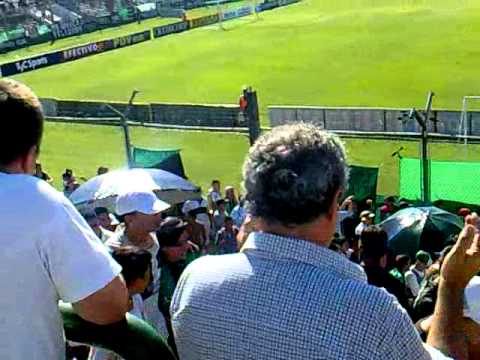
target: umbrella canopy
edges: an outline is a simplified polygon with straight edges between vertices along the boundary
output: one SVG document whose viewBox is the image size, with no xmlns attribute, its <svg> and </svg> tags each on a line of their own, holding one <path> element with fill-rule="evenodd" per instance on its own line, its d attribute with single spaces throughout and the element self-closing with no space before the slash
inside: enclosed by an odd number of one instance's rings
<svg viewBox="0 0 480 360">
<path fill-rule="evenodd" d="M 421 249 L 431 253 L 443 250 L 445 243 L 450 236 L 458 234 L 463 229 L 463 219 L 453 214 L 435 207 L 419 207 L 417 208 L 408 208 L 401 210 L 385 220 L 379 225 L 388 233 L 389 243 L 389 247 L 395 255 L 403 254 L 407 254 L 413 259 L 417 251 Z"/>
<path fill-rule="evenodd" d="M 186 180 L 176 175 L 163 170 L 153 169 L 125 169 L 110 172 L 93 178 L 78 188 L 69 198 L 80 211 L 89 210 L 99 206 L 106 207 L 113 211 L 115 203 L 116 197 L 119 193 L 129 191 L 154 191 L 160 199 L 172 205 L 179 204 L 191 199 L 197 199 L 201 198 L 200 188 Z"/>
</svg>

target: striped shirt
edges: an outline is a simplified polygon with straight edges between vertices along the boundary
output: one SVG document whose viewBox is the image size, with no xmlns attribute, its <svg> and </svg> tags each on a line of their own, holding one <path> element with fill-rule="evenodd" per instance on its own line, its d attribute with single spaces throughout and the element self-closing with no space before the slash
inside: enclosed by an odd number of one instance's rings
<svg viewBox="0 0 480 360">
<path fill-rule="evenodd" d="M 407 314 L 386 290 L 368 286 L 365 274 L 361 268 L 344 257 L 325 248 L 306 241 L 261 233 L 253 233 L 246 242 L 240 254 L 202 257 L 188 267 L 182 276 L 172 301 L 171 312 L 176 342 L 181 360 L 206 359 L 300 359 L 431 359 Z"/>
</svg>

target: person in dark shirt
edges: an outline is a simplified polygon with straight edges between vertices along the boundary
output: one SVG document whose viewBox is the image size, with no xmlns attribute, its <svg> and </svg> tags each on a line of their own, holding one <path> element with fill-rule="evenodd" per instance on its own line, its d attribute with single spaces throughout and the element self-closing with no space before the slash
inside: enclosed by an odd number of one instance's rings
<svg viewBox="0 0 480 360">
<path fill-rule="evenodd" d="M 387 270 L 387 257 L 388 249 L 387 244 L 388 240 L 388 236 L 385 231 L 378 226 L 370 226 L 363 231 L 360 239 L 361 247 L 362 265 L 367 276 L 368 283 L 374 286 L 384 288 L 391 294 L 395 296 L 400 304 L 409 312 L 411 312 L 406 289 L 404 284 L 391 275 Z"/>
</svg>

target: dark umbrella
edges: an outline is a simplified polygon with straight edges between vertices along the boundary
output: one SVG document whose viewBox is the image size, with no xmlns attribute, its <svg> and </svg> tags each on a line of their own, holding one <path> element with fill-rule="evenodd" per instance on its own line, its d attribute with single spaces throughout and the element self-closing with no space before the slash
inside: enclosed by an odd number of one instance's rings
<svg viewBox="0 0 480 360">
<path fill-rule="evenodd" d="M 385 220 L 379 225 L 388 233 L 389 247 L 394 255 L 407 254 L 413 259 L 418 250 L 424 250 L 432 253 L 442 251 L 446 242 L 451 236 L 459 233 L 462 229 L 464 224 L 462 218 L 441 209 L 434 207 L 424 207 L 412 208 L 414 207 L 401 210 Z"/>
</svg>

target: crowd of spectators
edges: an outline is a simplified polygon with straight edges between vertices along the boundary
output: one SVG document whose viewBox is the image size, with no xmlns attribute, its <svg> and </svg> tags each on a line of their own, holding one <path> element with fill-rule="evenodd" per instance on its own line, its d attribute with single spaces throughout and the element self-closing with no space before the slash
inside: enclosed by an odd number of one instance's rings
<svg viewBox="0 0 480 360">
<path fill-rule="evenodd" d="M 337 137 L 310 125 L 301 124 L 278 127 L 261 137 L 251 149 L 243 167 L 244 189 L 242 196 L 231 185 L 224 188 L 219 180 L 214 180 L 205 198 L 184 202 L 180 213 L 171 214 L 172 207 L 147 190 L 118 193 L 114 209 L 97 208 L 81 217 L 67 198 L 47 184 L 53 180 L 37 162 L 43 129 L 43 115 L 37 98 L 26 86 L 11 80 L 1 80 L 0 85 L 0 112 L 19 121 L 2 121 L 0 135 L 0 239 L 7 251 L 0 252 L 2 296 L 0 302 L 1 358 L 60 358 L 64 349 L 58 300 L 68 301 L 83 319 L 101 326 L 118 322 L 129 312 L 151 324 L 181 359 L 416 359 L 475 358 L 480 332 L 479 300 L 469 290 L 470 283 L 480 269 L 479 217 L 464 210 L 466 228 L 439 253 L 417 252 L 414 260 L 405 254 L 390 257 L 387 233 L 376 223 L 410 204 L 389 198 L 377 209 L 372 199 L 361 201 L 349 196 L 339 206 L 348 178 L 347 160 L 342 143 Z M 69 357 L 97 359 L 117 359 L 117 355 L 95 348 L 75 352 L 76 344 L 68 344 Z M 78 184 L 72 169 L 62 175 L 65 196 Z M 108 169 L 100 168 L 98 174 L 104 174 Z"/>
</svg>

